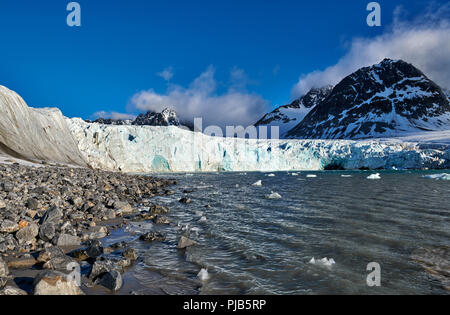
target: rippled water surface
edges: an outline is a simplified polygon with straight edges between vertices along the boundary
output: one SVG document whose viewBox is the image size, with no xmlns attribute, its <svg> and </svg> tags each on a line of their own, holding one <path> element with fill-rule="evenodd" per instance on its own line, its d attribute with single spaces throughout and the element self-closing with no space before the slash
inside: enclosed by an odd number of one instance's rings
<svg viewBox="0 0 450 315">
<path fill-rule="evenodd" d="M 133 243 L 143 258 L 127 275 L 129 281 L 127 289 L 133 289 L 132 281 L 139 293 L 197 294 L 448 294 L 444 284 L 449 278 L 432 275 L 424 269 L 423 260 L 427 261 L 429 272 L 434 263 L 448 266 L 450 238 L 450 181 L 427 179 L 423 176 L 435 172 L 381 172 L 380 180 L 368 180 L 369 172 L 303 172 L 292 175 L 284 172 L 271 175 L 263 173 L 191 174 L 160 176 L 178 179 L 178 185 L 172 188 L 176 195 L 156 198 L 155 202 L 167 205 L 171 210 L 169 216 L 173 224 L 169 226 L 158 226 L 143 222 L 132 223 L 127 231 L 115 233 L 109 241 L 136 239 L 137 233 L 152 230 L 159 230 L 167 234 L 166 242 L 148 244 L 137 240 Z M 381 265 L 381 288 L 371 288 L 366 285 L 367 264 L 374 261 Z M 184 232 L 199 243 L 182 252 L 176 249 L 177 240 Z M 336 264 L 330 267 L 309 263 L 312 258 L 333 258 Z M 197 275 L 202 268 L 209 270 L 209 279 L 201 282 Z M 193 202 L 185 206 L 177 201 L 187 195 Z M 273 192 L 278 193 L 282 199 L 266 199 Z M 262 187 L 251 186 L 262 179 Z M 184 189 L 193 189 L 193 193 L 183 194 Z M 307 177 L 313 173 L 318 177 Z"/>
</svg>

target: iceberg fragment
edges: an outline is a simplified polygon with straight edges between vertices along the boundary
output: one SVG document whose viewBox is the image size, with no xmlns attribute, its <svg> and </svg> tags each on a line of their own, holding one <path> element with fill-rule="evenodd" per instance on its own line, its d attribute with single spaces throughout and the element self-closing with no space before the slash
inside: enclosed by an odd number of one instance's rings
<svg viewBox="0 0 450 315">
<path fill-rule="evenodd" d="M 375 174 L 373 174 L 367 177 L 367 179 L 372 180 L 377 180 L 381 179 L 381 177 L 379 173 Z"/>
<path fill-rule="evenodd" d="M 450 180 L 450 174 L 442 173 L 444 174 L 439 174 L 427 175 L 423 177 L 427 179 L 444 180 Z"/>
<path fill-rule="evenodd" d="M 282 196 L 279 194 L 275 192 L 271 192 L 271 194 L 265 196 L 267 200 L 268 199 L 282 199 Z"/>
<path fill-rule="evenodd" d="M 262 186 L 262 180 L 260 180 L 256 182 L 251 186 L 260 187 Z"/>
</svg>

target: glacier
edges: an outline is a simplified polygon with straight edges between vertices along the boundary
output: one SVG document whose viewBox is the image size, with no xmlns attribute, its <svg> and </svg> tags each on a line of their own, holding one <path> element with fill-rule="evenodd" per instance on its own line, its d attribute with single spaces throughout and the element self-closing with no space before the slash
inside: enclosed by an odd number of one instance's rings
<svg viewBox="0 0 450 315">
<path fill-rule="evenodd" d="M 88 123 L 79 118 L 65 118 L 59 109 L 52 108 L 36 109 L 28 107 L 24 100 L 16 93 L 0 85 L 0 156 L 12 156 L 23 160 L 56 162 L 66 164 L 103 170 L 133 173 L 154 173 L 235 172 L 258 171 L 262 172 L 319 170 L 332 169 L 390 169 L 394 168 L 411 169 L 439 169 L 450 168 L 450 144 L 446 141 L 440 143 L 436 134 L 432 135 L 429 143 L 426 136 L 414 135 L 406 139 L 350 140 L 268 140 L 214 137 L 173 126 L 163 127 L 120 125 L 106 125 L 95 123 Z M 423 139 L 417 142 L 407 141 L 411 139 Z"/>
<path fill-rule="evenodd" d="M 267 140 L 214 137 L 173 127 L 129 126 L 113 126 L 97 124 L 89 124 L 78 118 L 67 119 L 67 123 L 78 144 L 78 148 L 89 165 L 95 168 L 126 172 L 144 173 L 187 172 L 234 172 L 257 171 L 261 172 L 318 170 L 342 168 L 347 169 L 360 169 L 364 168 L 377 169 L 405 168 L 412 169 L 441 169 L 450 167 L 450 145 L 413 143 L 399 141 L 379 140 Z"/>
</svg>

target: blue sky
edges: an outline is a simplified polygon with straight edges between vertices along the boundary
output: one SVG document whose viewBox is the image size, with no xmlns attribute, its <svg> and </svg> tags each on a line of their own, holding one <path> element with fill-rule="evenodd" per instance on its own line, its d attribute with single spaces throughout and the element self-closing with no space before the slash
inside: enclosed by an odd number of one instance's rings
<svg viewBox="0 0 450 315">
<path fill-rule="evenodd" d="M 54 1 L 2 0 L 0 6 L 0 27 L 2 31 L 0 55 L 0 84 L 16 91 L 33 107 L 57 106 L 66 116 L 92 118 L 93 114 L 100 111 L 136 114 L 152 106 L 149 102 L 169 102 L 178 95 L 180 99 L 178 106 L 183 106 L 183 97 L 196 98 L 194 94 L 206 86 L 207 92 L 202 91 L 203 101 L 190 107 L 198 110 L 210 106 L 211 118 L 222 114 L 218 107 L 224 107 L 223 116 L 231 111 L 229 106 L 248 106 L 235 99 L 243 99 L 250 103 L 248 112 L 235 112 L 238 117 L 250 113 L 256 117 L 260 111 L 289 102 L 302 88 L 295 88 L 301 77 L 336 64 L 352 50 L 355 38 L 374 39 L 392 31 L 396 9 L 403 5 L 402 18 L 409 21 L 422 14 L 431 2 L 417 0 L 381 1 L 383 27 L 369 28 L 366 23 L 366 6 L 369 1 L 359 0 L 276 1 L 260 0 L 191 0 L 166 0 L 162 1 L 142 0 L 113 1 L 99 0 L 79 0 L 82 10 L 82 28 L 66 26 L 66 5 L 70 2 L 62 0 Z M 449 1 L 434 1 L 436 6 L 448 5 Z M 169 76 L 159 75 L 165 70 Z M 141 91 L 150 91 L 150 97 L 146 94 Z M 231 93 L 233 97 L 221 98 Z"/>
</svg>

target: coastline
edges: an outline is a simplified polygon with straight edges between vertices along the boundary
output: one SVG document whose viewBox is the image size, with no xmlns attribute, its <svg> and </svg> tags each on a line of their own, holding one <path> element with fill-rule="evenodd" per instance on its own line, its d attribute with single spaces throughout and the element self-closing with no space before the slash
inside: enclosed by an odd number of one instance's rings
<svg viewBox="0 0 450 315">
<path fill-rule="evenodd" d="M 170 187 L 177 184 L 175 180 L 157 179 L 152 177 L 90 170 L 85 168 L 75 168 L 59 166 L 44 166 L 38 167 L 16 164 L 0 164 L 0 217 L 0 294 L 42 294 L 59 292 L 61 294 L 84 294 L 83 286 L 91 292 L 98 286 L 102 286 L 112 293 L 119 291 L 123 285 L 122 274 L 139 259 L 136 251 L 128 243 L 119 242 L 105 248 L 99 240 L 107 237 L 113 232 L 127 225 L 129 220 L 151 220 L 157 224 L 169 224 L 170 220 L 164 215 L 171 210 L 150 201 L 155 196 L 171 195 Z M 81 266 L 81 289 L 72 281 L 62 278 L 63 274 L 70 274 L 75 262 Z M 148 233 L 139 237 L 148 242 L 164 240 L 164 235 L 156 233 Z"/>
</svg>

